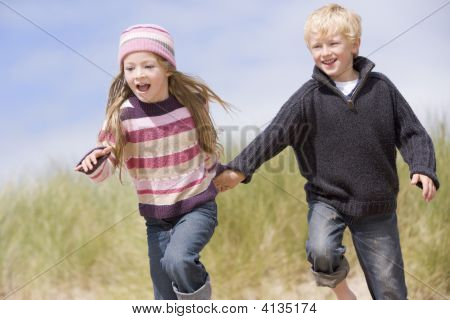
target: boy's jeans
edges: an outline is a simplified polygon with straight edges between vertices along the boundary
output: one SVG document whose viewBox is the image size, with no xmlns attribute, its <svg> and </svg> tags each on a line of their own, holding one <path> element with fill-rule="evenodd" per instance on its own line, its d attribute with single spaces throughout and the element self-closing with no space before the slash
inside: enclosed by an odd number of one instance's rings
<svg viewBox="0 0 450 320">
<path fill-rule="evenodd" d="M 342 244 L 344 230 L 348 226 L 351 232 L 353 241 L 360 264 L 364 272 L 370 293 L 374 299 L 406 299 L 407 293 L 403 269 L 403 263 L 400 245 L 396 213 L 383 214 L 357 218 L 340 213 L 330 205 L 317 201 L 313 201 L 309 203 L 308 224 L 308 238 L 306 246 L 308 260 L 312 265 L 312 271 L 315 277 L 317 285 L 322 286 L 334 287 L 340 282 L 345 279 L 349 270 L 349 266 L 344 256 L 345 248 Z"/>
<path fill-rule="evenodd" d="M 199 260 L 199 253 L 210 240 L 217 224 L 217 207 L 215 201 L 210 201 L 199 206 L 191 212 L 180 217 L 165 219 L 146 218 L 148 249 L 150 261 L 150 271 L 156 300 L 169 300 L 178 299 L 182 300 L 195 299 L 211 299 L 211 288 L 208 275 L 203 265 Z"/>
</svg>

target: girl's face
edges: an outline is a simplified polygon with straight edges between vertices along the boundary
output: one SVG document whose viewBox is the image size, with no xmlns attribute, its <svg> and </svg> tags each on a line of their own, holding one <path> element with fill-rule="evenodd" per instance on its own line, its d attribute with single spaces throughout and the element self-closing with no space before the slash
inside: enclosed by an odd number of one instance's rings
<svg viewBox="0 0 450 320">
<path fill-rule="evenodd" d="M 131 53 L 126 56 L 123 63 L 124 67 L 125 80 L 132 91 L 137 97 L 140 100 L 147 103 L 153 103 L 165 100 L 169 97 L 168 82 L 168 78 L 170 74 L 167 70 L 164 65 L 160 64 L 155 54 L 145 51 Z"/>
<path fill-rule="evenodd" d="M 357 76 L 353 68 L 353 57 L 358 53 L 359 47 L 359 40 L 352 43 L 342 34 L 337 33 L 332 35 L 321 37 L 316 34 L 311 34 L 309 41 L 309 47 L 315 63 L 317 67 L 318 67 L 333 80 L 345 82 L 346 81 L 355 80 Z"/>
</svg>

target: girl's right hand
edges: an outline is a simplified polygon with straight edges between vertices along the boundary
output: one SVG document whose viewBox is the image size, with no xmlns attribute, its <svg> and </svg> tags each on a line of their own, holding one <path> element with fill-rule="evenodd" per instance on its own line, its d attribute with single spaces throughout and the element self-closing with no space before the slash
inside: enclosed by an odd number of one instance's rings
<svg viewBox="0 0 450 320">
<path fill-rule="evenodd" d="M 88 172 L 88 171 L 93 169 L 94 165 L 98 164 L 97 163 L 97 158 L 110 154 L 112 152 L 112 148 L 113 147 L 109 146 L 103 149 L 99 149 L 95 150 L 85 157 L 81 163 L 77 167 L 76 165 L 75 171 L 79 171 L 84 170 L 84 172 Z"/>
</svg>

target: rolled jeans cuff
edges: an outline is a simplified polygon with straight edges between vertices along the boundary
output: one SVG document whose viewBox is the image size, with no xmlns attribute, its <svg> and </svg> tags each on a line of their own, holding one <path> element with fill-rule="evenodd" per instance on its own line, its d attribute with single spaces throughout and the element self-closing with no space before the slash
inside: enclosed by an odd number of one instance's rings
<svg viewBox="0 0 450 320">
<path fill-rule="evenodd" d="M 314 275 L 317 286 L 323 286 L 333 288 L 335 288 L 337 284 L 338 284 L 345 279 L 350 269 L 347 259 L 344 256 L 341 262 L 341 263 L 337 269 L 332 274 L 328 274 L 320 272 L 317 272 L 312 269 L 311 268 L 313 275 Z"/>
<path fill-rule="evenodd" d="M 173 289 L 179 301 L 180 300 L 211 300 L 212 291 L 209 276 L 208 276 L 206 280 L 204 285 L 194 292 L 192 293 L 183 293 L 179 292 L 177 287 L 173 284 Z"/>
</svg>

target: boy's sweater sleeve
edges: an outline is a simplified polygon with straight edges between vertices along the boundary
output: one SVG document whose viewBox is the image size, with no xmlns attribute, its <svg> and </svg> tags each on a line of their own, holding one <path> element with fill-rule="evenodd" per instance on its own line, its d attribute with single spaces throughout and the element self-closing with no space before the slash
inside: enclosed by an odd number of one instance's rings
<svg viewBox="0 0 450 320">
<path fill-rule="evenodd" d="M 81 171 L 87 175 L 93 182 L 97 183 L 101 182 L 105 180 L 109 177 L 114 174 L 115 168 L 114 164 L 116 160 L 112 151 L 110 154 L 97 158 L 97 162 L 92 169 L 87 172 Z M 85 159 L 85 157 L 95 150 L 107 148 L 105 147 L 110 146 L 115 147 L 114 139 L 114 135 L 105 131 L 105 125 L 104 125 L 98 136 L 98 146 L 89 151 L 79 162 L 78 165 Z"/>
<path fill-rule="evenodd" d="M 428 176 L 433 182 L 437 190 L 440 186 L 436 171 L 436 159 L 432 140 L 422 125 L 405 99 L 391 82 L 391 88 L 393 89 L 395 108 L 396 145 L 405 161 L 409 166 L 411 178 L 416 173 Z"/>
<path fill-rule="evenodd" d="M 261 133 L 233 160 L 224 167 L 224 168 L 239 171 L 245 175 L 244 183 L 250 182 L 253 174 L 263 163 L 275 156 L 288 146 L 294 141 L 297 126 L 300 121 L 301 106 L 301 94 L 302 90 L 300 89 L 284 104 L 278 113 L 265 130 Z"/>
</svg>

